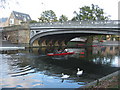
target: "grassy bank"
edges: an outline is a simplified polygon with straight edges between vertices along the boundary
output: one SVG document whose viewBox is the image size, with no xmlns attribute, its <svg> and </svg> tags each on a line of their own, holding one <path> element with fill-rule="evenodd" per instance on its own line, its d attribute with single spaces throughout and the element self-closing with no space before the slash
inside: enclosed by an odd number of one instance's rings
<svg viewBox="0 0 120 90">
<path fill-rule="evenodd" d="M 87 85 L 80 88 L 87 88 L 92 89 L 97 88 L 94 90 L 102 88 L 103 89 L 111 89 L 109 90 L 113 89 L 116 90 L 120 90 L 120 71 L 118 71 L 116 72 L 111 74 L 100 79 L 90 83 Z"/>
</svg>

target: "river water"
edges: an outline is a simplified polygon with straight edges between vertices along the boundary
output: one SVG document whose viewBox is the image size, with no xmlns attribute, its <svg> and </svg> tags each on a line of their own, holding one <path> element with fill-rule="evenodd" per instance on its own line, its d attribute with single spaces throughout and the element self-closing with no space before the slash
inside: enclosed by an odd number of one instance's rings
<svg viewBox="0 0 120 90">
<path fill-rule="evenodd" d="M 0 80 L 2 88 L 78 88 L 85 85 L 90 82 L 103 77 L 107 75 L 120 69 L 120 65 L 119 61 L 120 55 L 120 47 L 116 46 L 96 46 L 92 47 L 74 47 L 70 48 L 66 47 L 51 47 L 33 48 L 21 50 L 6 50 L 0 51 L 0 73 L 1 75 Z M 71 52 L 75 52 L 74 54 L 61 56 L 47 56 L 48 53 L 50 53 L 54 52 L 58 50 L 64 50 L 66 49 Z M 84 71 L 82 75 L 78 77 L 76 74 L 77 72 L 77 68 L 79 68 Z M 62 75 L 62 73 L 69 75 L 70 75 L 70 77 L 66 79 L 61 79 Z"/>
</svg>

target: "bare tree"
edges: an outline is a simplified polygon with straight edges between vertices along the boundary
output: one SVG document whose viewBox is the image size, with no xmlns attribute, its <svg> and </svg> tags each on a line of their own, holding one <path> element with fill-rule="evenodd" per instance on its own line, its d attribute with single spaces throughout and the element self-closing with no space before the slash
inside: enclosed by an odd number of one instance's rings
<svg viewBox="0 0 120 90">
<path fill-rule="evenodd" d="M 0 8 L 5 9 L 7 7 L 11 8 L 10 7 L 10 3 L 16 2 L 15 3 L 15 4 L 19 4 L 18 0 L 0 0 Z"/>
</svg>

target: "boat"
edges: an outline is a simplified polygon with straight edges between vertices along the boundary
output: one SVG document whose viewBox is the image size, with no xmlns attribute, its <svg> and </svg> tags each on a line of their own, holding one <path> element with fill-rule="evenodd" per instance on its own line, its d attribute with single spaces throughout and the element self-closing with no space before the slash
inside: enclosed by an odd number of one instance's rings
<svg viewBox="0 0 120 90">
<path fill-rule="evenodd" d="M 48 53 L 47 56 L 51 56 L 64 55 L 70 55 L 75 53 L 73 52 L 68 52 L 64 53 Z"/>
<path fill-rule="evenodd" d="M 85 46 L 85 44 L 77 44 L 77 46 Z"/>
<path fill-rule="evenodd" d="M 84 52 L 80 52 L 80 54 L 86 54 Z"/>
<path fill-rule="evenodd" d="M 90 45 L 93 47 L 97 47 L 99 45 Z"/>
<path fill-rule="evenodd" d="M 79 46 L 84 46 L 86 44 L 76 44 Z"/>
</svg>

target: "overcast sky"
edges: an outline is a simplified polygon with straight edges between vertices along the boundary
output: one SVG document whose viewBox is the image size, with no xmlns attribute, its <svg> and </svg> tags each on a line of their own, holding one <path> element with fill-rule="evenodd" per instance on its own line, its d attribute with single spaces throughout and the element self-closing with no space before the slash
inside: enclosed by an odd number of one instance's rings
<svg viewBox="0 0 120 90">
<path fill-rule="evenodd" d="M 9 5 L 7 5 L 6 9 L 1 9 L 0 7 L 0 18 L 3 17 L 9 17 L 10 14 L 13 10 L 16 11 L 29 14 L 30 15 L 32 19 L 37 20 L 38 20 L 38 17 L 39 19 L 41 13 L 43 12 L 41 11 L 48 10 L 53 10 L 56 14 L 58 18 L 61 14 L 67 15 L 66 16 L 70 19 L 74 16 L 73 12 L 75 11 L 79 11 L 79 8 L 86 5 L 90 6 L 92 4 L 98 5 L 101 8 L 105 10 L 103 11 L 107 14 L 105 15 L 111 15 L 111 19 L 113 20 L 117 20 L 118 18 L 118 3 L 120 0 L 16 0 L 20 3 L 16 3 L 15 0 L 11 0 Z"/>
</svg>

